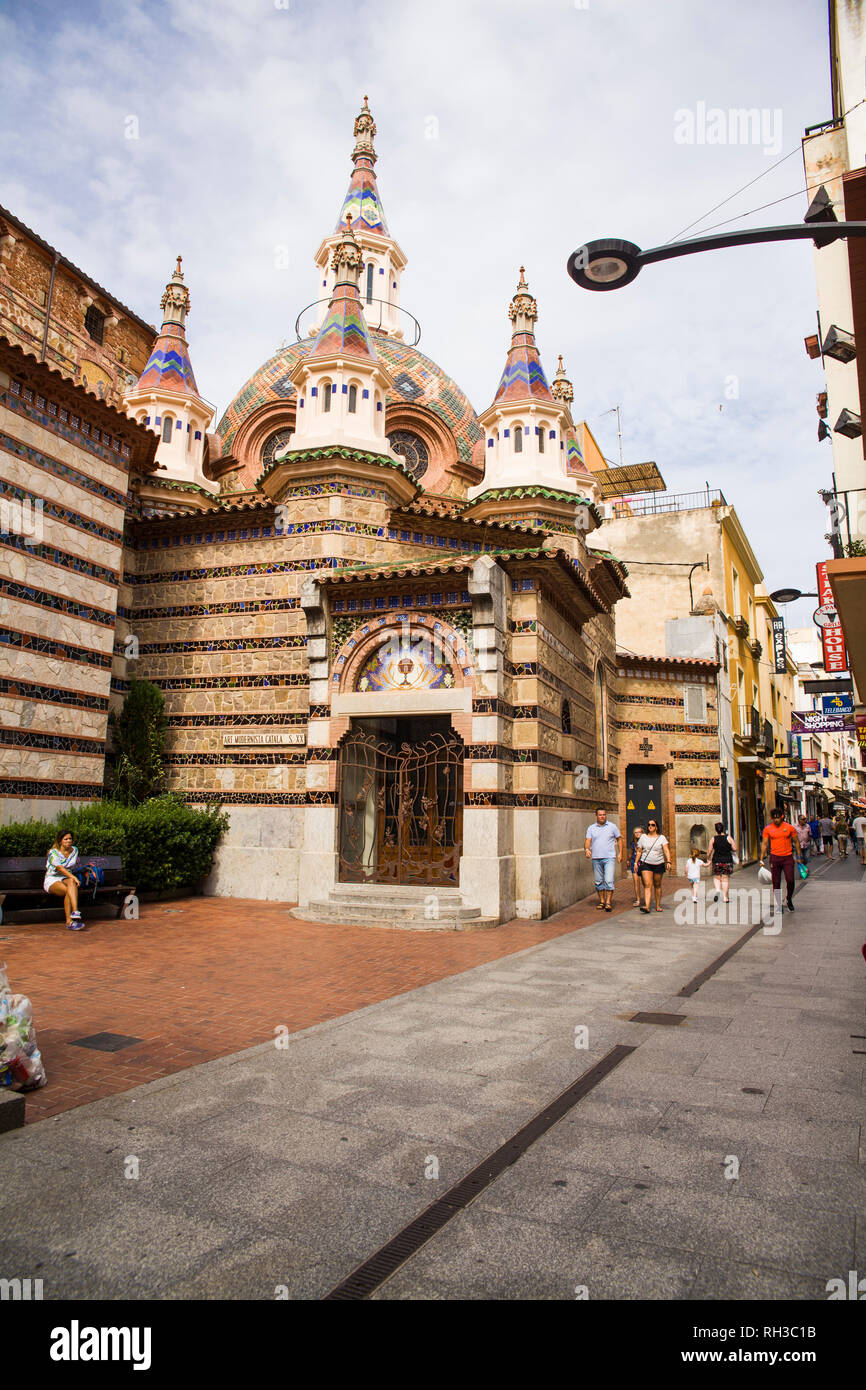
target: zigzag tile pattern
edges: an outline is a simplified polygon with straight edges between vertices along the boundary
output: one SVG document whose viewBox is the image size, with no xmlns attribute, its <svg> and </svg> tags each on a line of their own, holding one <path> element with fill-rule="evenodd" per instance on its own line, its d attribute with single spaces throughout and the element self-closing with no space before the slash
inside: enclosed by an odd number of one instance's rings
<svg viewBox="0 0 866 1390">
<path fill-rule="evenodd" d="M 352 225 L 354 230 L 365 229 L 377 232 L 385 236 L 389 235 L 381 200 L 372 166 L 363 162 L 354 169 L 335 230 L 339 232 L 345 230 L 348 224 L 346 218 L 348 211 L 352 214 Z"/>
<path fill-rule="evenodd" d="M 180 393 L 190 393 L 199 394 L 190 360 L 187 342 L 179 325 L 165 324 L 162 329 L 138 383 L 138 389 L 166 389 Z"/>
</svg>

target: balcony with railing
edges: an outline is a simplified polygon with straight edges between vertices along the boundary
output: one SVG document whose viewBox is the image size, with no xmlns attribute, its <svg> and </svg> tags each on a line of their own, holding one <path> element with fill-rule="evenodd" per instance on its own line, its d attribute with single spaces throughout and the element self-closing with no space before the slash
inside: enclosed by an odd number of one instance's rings
<svg viewBox="0 0 866 1390">
<path fill-rule="evenodd" d="M 701 491 L 676 494 L 657 492 L 642 496 L 616 499 L 610 502 L 616 520 L 622 517 L 670 514 L 727 505 L 722 490 L 707 488 Z"/>
<path fill-rule="evenodd" d="M 762 724 L 759 712 L 753 705 L 737 705 L 736 710 L 736 726 L 734 732 L 741 738 L 755 745 L 761 744 L 763 740 Z"/>
</svg>

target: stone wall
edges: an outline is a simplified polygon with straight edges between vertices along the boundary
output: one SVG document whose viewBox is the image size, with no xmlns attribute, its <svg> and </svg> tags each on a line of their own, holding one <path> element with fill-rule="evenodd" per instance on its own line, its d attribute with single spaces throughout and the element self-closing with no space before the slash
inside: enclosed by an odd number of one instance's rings
<svg viewBox="0 0 866 1390">
<path fill-rule="evenodd" d="M 118 590 L 122 561 L 122 537 L 130 466 L 153 459 L 154 442 L 147 432 L 13 347 L 0 347 L 0 620 L 4 665 L 0 675 L 0 815 L 6 821 L 51 813 L 101 795 Z"/>
<path fill-rule="evenodd" d="M 58 259 L 51 297 L 46 363 L 119 408 L 124 392 L 136 383 L 147 361 L 156 332 L 74 269 L 66 260 Z M 30 236 L 19 225 L 0 220 L 0 332 L 30 355 L 41 356 L 53 258 L 52 249 Z M 105 316 L 102 343 L 97 342 L 85 329 L 85 314 L 91 304 Z"/>
</svg>

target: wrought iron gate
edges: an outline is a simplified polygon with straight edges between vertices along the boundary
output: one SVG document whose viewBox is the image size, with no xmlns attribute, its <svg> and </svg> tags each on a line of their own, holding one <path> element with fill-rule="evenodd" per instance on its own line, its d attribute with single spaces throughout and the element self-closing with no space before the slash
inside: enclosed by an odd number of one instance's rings
<svg viewBox="0 0 866 1390">
<path fill-rule="evenodd" d="M 339 777 L 339 877 L 344 882 L 457 885 L 462 844 L 462 781 L 463 745 L 456 733 L 433 733 L 420 743 L 401 743 L 361 730 L 351 730 L 341 747 Z"/>
</svg>

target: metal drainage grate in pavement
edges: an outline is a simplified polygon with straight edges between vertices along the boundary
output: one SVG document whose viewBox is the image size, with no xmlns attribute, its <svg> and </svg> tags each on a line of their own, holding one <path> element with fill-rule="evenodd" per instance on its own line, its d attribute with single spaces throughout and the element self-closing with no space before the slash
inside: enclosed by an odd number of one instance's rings
<svg viewBox="0 0 866 1390">
<path fill-rule="evenodd" d="M 505 1142 L 361 1265 L 345 1280 L 324 1296 L 324 1300 L 363 1300 L 373 1293 L 450 1220 L 468 1205 L 508 1167 L 517 1161 L 526 1150 L 629 1055 L 637 1049 L 631 1046 L 617 1045 L 599 1061 Z"/>
<path fill-rule="evenodd" d="M 115 1052 L 141 1042 L 140 1038 L 108 1032 L 103 1032 L 83 1038 L 71 1041 L 71 1045 L 78 1046 L 105 1052 Z"/>
<path fill-rule="evenodd" d="M 661 1012 L 637 1012 L 629 1017 L 628 1021 L 646 1024 L 652 1024 L 662 1026 L 678 1026 L 686 1020 L 687 1015 Z"/>
</svg>

